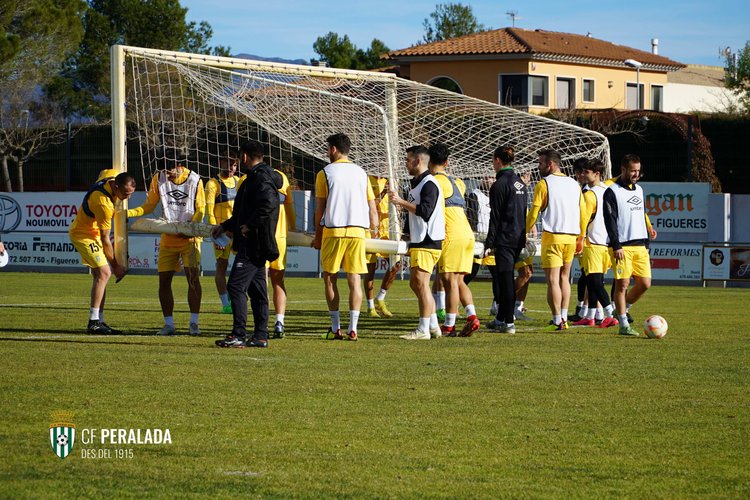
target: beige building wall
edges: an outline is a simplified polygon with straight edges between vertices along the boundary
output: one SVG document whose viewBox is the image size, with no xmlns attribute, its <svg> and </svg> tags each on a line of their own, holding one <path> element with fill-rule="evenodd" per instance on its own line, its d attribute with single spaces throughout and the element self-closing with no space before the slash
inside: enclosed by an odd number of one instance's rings
<svg viewBox="0 0 750 500">
<path fill-rule="evenodd" d="M 626 89 L 628 83 L 636 84 L 637 70 L 630 68 L 612 68 L 523 60 L 478 60 L 473 61 L 413 62 L 409 65 L 408 77 L 416 82 L 429 83 L 440 77 L 449 77 L 457 83 L 466 95 L 497 103 L 499 102 L 499 77 L 503 74 L 525 74 L 537 76 L 544 76 L 548 78 L 548 106 L 529 106 L 528 111 L 537 114 L 542 114 L 556 107 L 557 98 L 556 91 L 558 78 L 573 80 L 574 88 L 574 107 L 581 109 L 626 109 Z M 652 86 L 657 85 L 666 90 L 667 77 L 665 73 L 640 70 L 640 81 L 644 94 L 643 99 L 644 109 L 652 109 Z M 594 90 L 594 100 L 590 102 L 583 101 L 583 88 L 584 80 L 593 80 Z"/>
<path fill-rule="evenodd" d="M 501 72 L 529 74 L 528 61 L 524 60 L 513 61 L 486 60 L 482 61 L 459 61 L 410 63 L 410 78 L 421 83 L 430 83 L 439 77 L 449 77 L 456 81 L 466 95 L 495 103 L 498 103 L 498 76 Z"/>
</svg>

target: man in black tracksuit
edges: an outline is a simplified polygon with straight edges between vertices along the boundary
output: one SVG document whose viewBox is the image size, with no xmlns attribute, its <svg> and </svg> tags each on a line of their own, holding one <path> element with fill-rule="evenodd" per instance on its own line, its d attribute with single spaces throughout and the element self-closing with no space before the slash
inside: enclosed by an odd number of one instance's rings
<svg viewBox="0 0 750 500">
<path fill-rule="evenodd" d="M 494 250 L 496 265 L 496 271 L 493 281 L 493 293 L 498 303 L 497 321 L 495 330 L 504 333 L 515 333 L 514 320 L 515 291 L 513 274 L 515 263 L 526 242 L 525 223 L 527 207 L 527 196 L 526 185 L 513 170 L 512 163 L 514 156 L 512 147 L 502 146 L 496 149 L 493 155 L 493 166 L 498 175 L 490 190 L 490 220 L 487 237 L 485 241 L 485 255 Z"/>
<path fill-rule="evenodd" d="M 230 336 L 215 343 L 221 347 L 267 347 L 269 307 L 266 278 L 266 262 L 276 260 L 279 255 L 275 234 L 279 213 L 279 201 L 278 190 L 282 185 L 282 177 L 263 161 L 264 147 L 254 140 L 242 145 L 240 149 L 240 162 L 247 175 L 237 193 L 232 217 L 213 228 L 212 235 L 217 238 L 225 231 L 233 233 L 233 250 L 237 252 L 227 285 L 233 312 L 233 327 Z M 254 332 L 251 340 L 246 340 L 247 296 L 250 296 L 254 322 Z"/>
</svg>

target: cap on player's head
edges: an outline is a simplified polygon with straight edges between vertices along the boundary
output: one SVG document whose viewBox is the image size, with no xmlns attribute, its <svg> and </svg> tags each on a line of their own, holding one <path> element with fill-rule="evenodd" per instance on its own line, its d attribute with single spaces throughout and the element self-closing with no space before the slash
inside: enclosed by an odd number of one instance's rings
<svg viewBox="0 0 750 500">
<path fill-rule="evenodd" d="M 116 169 L 112 168 L 113 169 L 104 169 L 100 171 L 97 180 L 97 182 L 101 182 L 101 181 L 114 179 L 120 172 Z"/>
</svg>

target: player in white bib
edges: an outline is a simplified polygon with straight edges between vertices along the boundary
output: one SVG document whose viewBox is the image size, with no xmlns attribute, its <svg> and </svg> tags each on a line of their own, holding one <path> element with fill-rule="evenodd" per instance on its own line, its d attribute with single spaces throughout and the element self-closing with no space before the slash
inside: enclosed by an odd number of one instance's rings
<svg viewBox="0 0 750 500">
<path fill-rule="evenodd" d="M 159 298 L 165 323 L 159 335 L 174 335 L 176 331 L 173 317 L 174 301 L 172 282 L 174 274 L 184 268 L 188 286 L 188 302 L 190 311 L 189 334 L 195 336 L 202 334 L 198 324 L 202 292 L 199 276 L 201 238 L 170 234 L 161 234 L 157 265 L 159 276 Z M 170 221 L 199 222 L 203 220 L 205 208 L 205 196 L 203 183 L 198 174 L 187 169 L 176 152 L 168 152 L 165 159 L 166 169 L 158 171 L 153 177 L 149 188 L 146 202 L 141 206 L 127 211 L 128 217 L 136 217 L 151 213 L 161 203 L 163 217 Z"/>
<path fill-rule="evenodd" d="M 542 252 L 541 259 L 547 283 L 547 299 L 552 315 L 552 323 L 548 329 L 554 331 L 563 331 L 569 328 L 567 318 L 570 295 L 569 275 L 574 254 L 582 249 L 582 234 L 585 230 L 586 223 L 583 219 L 584 203 L 580 187 L 576 181 L 562 173 L 560 154 L 553 150 L 544 150 L 539 153 L 539 171 L 542 177 L 541 181 L 536 184 L 531 208 L 527 214 L 526 227 L 527 233 L 531 231 L 540 213 L 543 231 L 541 240 Z"/>
<path fill-rule="evenodd" d="M 441 330 L 438 323 L 435 303 L 430 291 L 430 279 L 432 272 L 440 257 L 443 241 L 446 235 L 443 196 L 440 186 L 428 169 L 430 155 L 426 147 L 420 146 L 413 146 L 407 149 L 406 168 L 412 177 L 408 200 L 404 200 L 394 191 L 390 191 L 389 197 L 392 204 L 407 211 L 409 228 L 410 286 L 417 297 L 419 306 L 419 325 L 414 331 L 400 337 L 407 340 L 427 340 L 441 337 Z"/>
<path fill-rule="evenodd" d="M 365 240 L 368 229 L 374 231 L 378 229 L 378 217 L 373 193 L 365 171 L 347 158 L 352 144 L 349 137 L 340 132 L 327 138 L 327 153 L 331 163 L 316 175 L 316 211 L 315 215 L 316 233 L 312 246 L 320 251 L 326 298 L 331 319 L 331 327 L 324 338 L 342 341 L 345 337 L 340 326 L 339 297 L 337 282 L 337 275 L 342 266 L 348 277 L 350 322 L 345 338 L 353 341 L 358 340 L 357 328 L 362 299 L 361 274 L 367 273 L 365 249 Z"/>
<path fill-rule="evenodd" d="M 590 221 L 587 227 L 583 251 L 581 258 L 581 266 L 585 271 L 585 279 L 588 297 L 588 307 L 584 308 L 584 316 L 572 324 L 576 326 L 596 326 L 597 303 L 603 308 L 604 317 L 600 327 L 605 328 L 617 325 L 618 321 L 613 315 L 613 306 L 603 283 L 603 276 L 611 266 L 611 262 L 608 251 L 608 236 L 604 222 L 603 197 L 607 187 L 600 181 L 605 170 L 604 164 L 599 159 L 587 160 L 582 170 L 582 176 L 587 188 L 584 192 L 585 210 L 585 219 Z"/>
<path fill-rule="evenodd" d="M 621 164 L 621 174 L 614 183 L 610 185 L 603 195 L 604 221 L 609 240 L 610 256 L 614 262 L 615 292 L 613 297 L 617 310 L 620 327 L 619 335 L 634 336 L 640 335 L 630 325 L 627 315 L 630 306 L 638 301 L 651 285 L 651 275 L 650 258 L 648 249 L 649 239 L 656 239 L 656 231 L 647 227 L 644 192 L 637 182 L 641 174 L 641 163 L 638 155 L 628 154 L 623 157 Z M 631 276 L 635 285 L 628 291 Z"/>
</svg>

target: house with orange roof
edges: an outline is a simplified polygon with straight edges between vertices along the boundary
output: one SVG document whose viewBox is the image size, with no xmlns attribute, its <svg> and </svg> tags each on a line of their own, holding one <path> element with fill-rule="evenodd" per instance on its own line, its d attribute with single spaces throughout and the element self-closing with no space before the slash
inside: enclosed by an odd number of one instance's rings
<svg viewBox="0 0 750 500">
<path fill-rule="evenodd" d="M 503 28 L 392 51 L 386 57 L 396 65 L 402 77 L 485 100 L 540 114 L 556 109 L 643 109 L 663 111 L 667 74 L 682 69 L 685 65 L 658 54 L 658 40 L 652 40 L 652 53 L 594 38 L 590 36 L 540 30 L 528 30 L 517 28 Z"/>
</svg>

